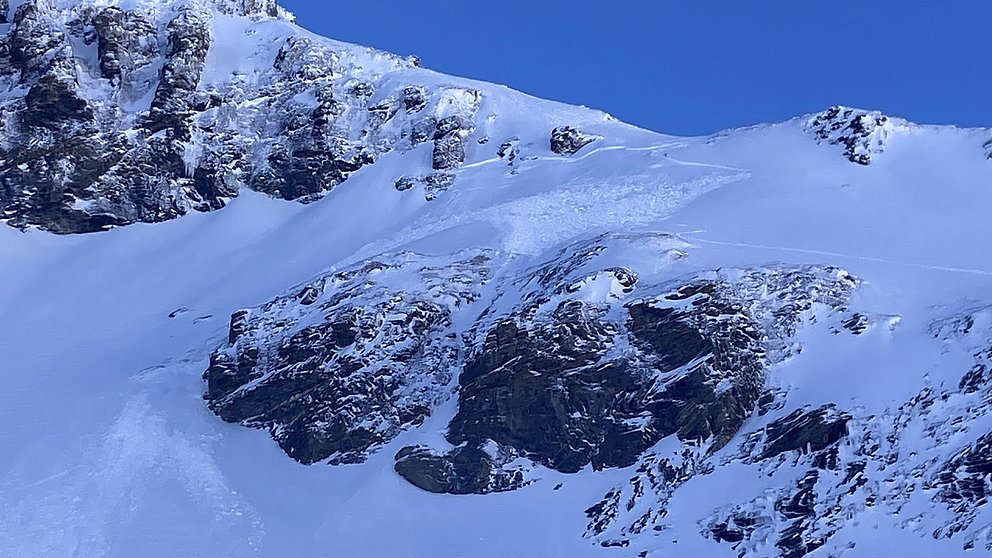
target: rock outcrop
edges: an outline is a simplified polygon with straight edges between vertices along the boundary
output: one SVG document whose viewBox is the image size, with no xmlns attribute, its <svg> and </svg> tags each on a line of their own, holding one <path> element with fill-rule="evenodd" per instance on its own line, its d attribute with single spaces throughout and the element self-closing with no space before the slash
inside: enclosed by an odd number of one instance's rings
<svg viewBox="0 0 992 558">
<path fill-rule="evenodd" d="M 575 154 L 585 146 L 597 139 L 595 136 L 585 134 L 569 126 L 556 127 L 552 132 L 550 143 L 551 151 L 557 154 L 566 156 Z"/>
<path fill-rule="evenodd" d="M 484 449 L 466 445 L 458 447 L 441 455 L 425 447 L 404 447 L 395 457 L 395 471 L 416 487 L 429 492 L 461 495 L 472 494 L 485 494 L 514 490 L 527 485 L 522 468 L 505 468 Z"/>
<path fill-rule="evenodd" d="M 765 368 L 789 350 L 783 340 L 791 336 L 813 304 L 840 309 L 857 282 L 844 272 L 833 268 L 766 269 L 713 273 L 668 285 L 644 285 L 629 266 L 600 267 L 595 263 L 619 243 L 654 243 L 661 258 L 682 258 L 677 239 L 663 235 L 607 235 L 566 248 L 556 258 L 515 279 L 492 276 L 493 262 L 485 253 L 443 258 L 400 253 L 317 279 L 257 309 L 241 310 L 232 316 L 228 345 L 215 353 L 206 374 L 208 405 L 225 420 L 268 429 L 288 454 L 301 462 L 351 463 L 360 461 L 405 429 L 422 423 L 457 386 L 458 408 L 445 436 L 453 449 L 407 448 L 397 454 L 396 472 L 426 490 L 455 493 L 507 491 L 527 484 L 528 462 L 567 472 L 633 466 L 656 442 L 673 435 L 705 456 L 727 445 L 755 409 L 764 389 Z M 770 453 L 832 444 L 844 421 L 815 412 L 774 425 Z M 473 323 L 470 329 L 453 330 L 453 323 Z M 493 299 L 480 298 L 488 281 L 495 287 L 485 289 Z"/>
<path fill-rule="evenodd" d="M 786 452 L 795 451 L 806 453 L 819 452 L 833 445 L 847 434 L 847 422 L 851 420 L 850 415 L 836 412 L 831 406 L 807 412 L 797 411 L 767 426 L 767 439 L 765 447 L 761 455 L 762 459 L 770 459 Z"/>
<path fill-rule="evenodd" d="M 289 200 L 314 201 L 386 152 L 412 149 L 422 141 L 434 140 L 434 156 L 422 180 L 427 198 L 434 198 L 452 184 L 452 172 L 464 159 L 464 140 L 472 131 L 480 93 L 454 87 L 429 89 L 415 84 L 398 86 L 381 69 L 364 71 L 325 43 L 296 35 L 288 36 L 275 57 L 249 78 L 242 72 L 225 74 L 210 66 L 210 53 L 216 37 L 213 20 L 221 14 L 260 19 L 289 16 L 271 0 L 222 0 L 162 10 L 149 1 L 128 9 L 85 4 L 64 11 L 45 8 L 43 0 L 30 0 L 20 5 L 0 55 L 0 87 L 11 93 L 1 105 L 4 139 L 0 144 L 0 218 L 17 227 L 37 226 L 58 233 L 92 232 L 136 222 L 159 222 L 191 212 L 220 209 L 244 187 Z M 384 55 L 387 64 L 397 71 L 414 67 L 407 59 Z"/>
<path fill-rule="evenodd" d="M 494 443 L 507 462 L 521 457 L 563 472 L 631 466 L 658 441 L 673 435 L 707 454 L 719 449 L 731 440 L 754 409 L 762 392 L 769 355 L 782 351 L 775 340 L 791 336 L 803 310 L 815 302 L 839 308 L 856 283 L 842 271 L 830 269 L 748 271 L 737 277 L 712 275 L 669 286 L 639 286 L 636 273 L 625 267 L 591 270 L 585 267 L 597 257 L 597 242 L 569 249 L 522 282 L 538 289 L 523 293 L 515 309 L 503 317 L 486 312 L 477 329 L 484 334 L 469 351 L 459 378 L 459 407 L 446 436 L 456 448 L 484 448 Z M 455 453 L 419 463 L 421 476 L 425 467 L 438 469 L 428 476 L 449 478 L 458 469 Z M 592 303 L 586 290 L 602 284 L 611 284 L 607 298 Z M 782 285 L 784 291 L 757 296 L 764 285 Z M 402 476 L 407 468 L 396 467 Z"/>
<path fill-rule="evenodd" d="M 446 264 L 413 254 L 400 254 L 319 278 L 259 308 L 239 311 L 232 315 L 228 345 L 215 353 L 205 374 L 207 403 L 222 419 L 268 430 L 290 457 L 307 464 L 327 460 L 334 464 L 362 462 L 369 454 L 407 428 L 421 424 L 448 395 L 461 350 L 460 336 L 450 329 L 452 312 L 476 299 L 489 274 L 489 257 L 481 252 Z"/>
<path fill-rule="evenodd" d="M 843 146 L 845 156 L 850 162 L 868 166 L 874 157 L 883 152 L 887 140 L 892 130 L 892 123 L 889 118 L 876 111 L 868 111 L 838 106 L 834 106 L 822 113 L 813 116 L 806 124 L 806 129 L 820 142 Z"/>
</svg>

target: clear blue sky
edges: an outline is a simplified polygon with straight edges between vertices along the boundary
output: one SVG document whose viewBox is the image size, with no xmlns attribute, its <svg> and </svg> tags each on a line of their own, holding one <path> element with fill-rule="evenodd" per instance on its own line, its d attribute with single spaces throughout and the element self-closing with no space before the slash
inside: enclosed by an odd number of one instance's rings
<svg viewBox="0 0 992 558">
<path fill-rule="evenodd" d="M 662 132 L 677 134 L 705 134 L 726 128 L 783 119 L 840 104 L 876 109 L 922 123 L 947 123 L 962 126 L 992 126 L 992 0 L 923 1 L 919 0 L 733 0 L 499 0 L 480 2 L 468 0 L 281 0 L 281 4 L 297 14 L 300 24 L 321 34 L 398 53 L 421 55 L 426 66 L 439 71 L 504 84 L 538 96 L 602 109 L 628 122 Z"/>
</svg>

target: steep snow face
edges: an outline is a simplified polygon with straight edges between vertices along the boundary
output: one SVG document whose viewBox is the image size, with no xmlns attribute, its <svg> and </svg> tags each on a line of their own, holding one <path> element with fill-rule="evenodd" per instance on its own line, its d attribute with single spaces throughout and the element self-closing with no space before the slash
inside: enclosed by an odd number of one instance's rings
<svg viewBox="0 0 992 558">
<path fill-rule="evenodd" d="M 903 547 L 907 556 L 967 556 L 992 549 L 992 443 L 992 250 L 982 232 L 992 203 L 987 131 L 921 126 L 859 109 L 834 108 L 817 115 L 699 138 L 673 138 L 626 126 L 599 112 L 531 98 L 501 87 L 432 73 L 403 58 L 312 36 L 267 2 L 12 2 L 0 74 L 4 90 L 0 203 L 10 227 L 0 227 L 0 455 L 0 556 L 479 556 L 878 556 Z"/>
</svg>

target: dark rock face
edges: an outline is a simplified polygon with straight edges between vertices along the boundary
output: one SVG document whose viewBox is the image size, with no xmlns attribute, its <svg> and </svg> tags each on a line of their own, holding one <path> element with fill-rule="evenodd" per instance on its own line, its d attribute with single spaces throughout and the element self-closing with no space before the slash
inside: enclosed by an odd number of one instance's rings
<svg viewBox="0 0 992 558">
<path fill-rule="evenodd" d="M 901 526 L 914 535 L 944 541 L 963 550 L 992 549 L 987 520 L 989 497 L 992 493 L 992 435 L 984 431 L 992 412 L 992 380 L 987 373 L 992 363 L 992 308 L 977 308 L 932 322 L 928 332 L 948 350 L 970 350 L 975 362 L 958 383 L 946 375 L 939 385 L 929 385 L 900 406 L 869 414 L 855 409 L 843 413 L 831 405 L 811 410 L 799 410 L 775 420 L 765 428 L 739 438 L 739 455 L 725 458 L 727 464 L 740 461 L 757 467 L 762 478 L 792 473 L 796 484 L 779 490 L 772 501 L 766 494 L 715 513 L 710 521 L 702 523 L 704 535 L 729 545 L 740 555 L 775 555 L 799 558 L 829 547 L 827 553 L 840 555 L 859 544 L 857 540 L 838 540 L 837 534 L 861 516 L 904 515 L 914 501 L 925 505 Z"/>
<path fill-rule="evenodd" d="M 484 494 L 514 490 L 526 484 L 522 470 L 505 470 L 498 465 L 491 456 L 481 449 L 468 446 L 461 446 L 443 455 L 439 455 L 424 447 L 408 447 L 401 450 L 395 457 L 395 471 L 412 484 L 428 492 L 454 494 Z"/>
<path fill-rule="evenodd" d="M 211 39 L 208 23 L 203 17 L 190 10 L 183 10 L 168 26 L 169 49 L 161 74 L 161 78 L 153 99 L 147 121 L 147 128 L 152 133 L 167 129 L 176 135 L 175 139 L 189 139 L 188 123 L 196 98 L 197 89 L 204 70 Z"/>
<path fill-rule="evenodd" d="M 992 433 L 988 433 L 980 438 L 963 452 L 945 464 L 931 482 L 931 486 L 939 489 L 939 498 L 945 503 L 954 507 L 962 513 L 969 508 L 983 505 L 992 493 Z"/>
<path fill-rule="evenodd" d="M 576 472 L 590 463 L 597 469 L 628 466 L 657 441 L 672 434 L 699 442 L 714 438 L 720 443 L 732 436 L 757 399 L 762 377 L 761 354 L 754 325 L 741 320 L 738 338 L 716 340 L 717 333 L 687 314 L 641 302 L 630 306 L 628 324 L 611 323 L 604 319 L 605 311 L 574 300 L 559 304 L 550 322 L 523 329 L 510 320 L 500 323 L 487 337 L 482 350 L 467 363 L 460 379 L 460 410 L 451 424 L 449 438 L 458 443 L 489 439 L 513 447 L 546 466 L 565 472 Z M 624 328 L 631 344 L 641 349 L 642 356 L 603 362 L 605 354 Z M 736 375 L 742 387 L 719 398 L 709 386 L 715 384 L 715 375 Z M 699 360 L 661 390 L 657 379 L 677 372 Z M 736 371 L 712 369 L 733 358 L 740 367 Z M 698 314 L 725 315 L 715 303 Z M 736 351 L 737 357 L 725 356 L 724 351 Z"/>
<path fill-rule="evenodd" d="M 432 168 L 436 170 L 446 170 L 453 169 L 465 161 L 465 139 L 473 130 L 472 124 L 459 116 L 455 115 L 443 119 L 437 122 L 433 137 L 434 143 L 434 149 L 432 159 Z"/>
<path fill-rule="evenodd" d="M 49 74 L 68 79 L 75 78 L 71 60 L 72 52 L 65 33 L 56 23 L 48 19 L 37 2 L 28 1 L 20 5 L 16 10 L 9 39 L 9 61 L 13 68 L 22 73 L 19 81 L 23 84 L 29 83 L 34 79 Z"/>
<path fill-rule="evenodd" d="M 189 176 L 181 142 L 190 141 L 189 105 L 200 76 L 210 40 L 204 22 L 185 10 L 169 25 L 170 49 L 148 118 L 138 125 L 132 139 L 106 125 L 107 111 L 80 98 L 70 42 L 64 32 L 51 29 L 58 25 L 30 1 L 17 11 L 10 62 L 21 69 L 21 80 L 32 83 L 23 104 L 11 106 L 20 123 L 0 168 L 0 179 L 5 184 L 0 200 L 6 218 L 15 226 L 40 225 L 56 232 L 90 232 L 135 221 L 159 221 L 183 214 L 186 208 L 203 200 L 198 188 L 203 181 Z M 157 53 L 157 39 L 150 24 L 138 15 L 108 7 L 81 26 L 91 30 L 98 43 L 100 73 L 129 98 L 150 92 L 149 66 Z"/>
<path fill-rule="evenodd" d="M 509 455 L 526 458 L 558 471 L 574 473 L 589 465 L 596 469 L 631 466 L 656 442 L 673 434 L 708 453 L 722 447 L 734 436 L 755 407 L 763 388 L 768 332 L 764 311 L 747 311 L 755 306 L 730 279 L 702 279 L 658 289 L 658 295 L 621 304 L 619 296 L 636 291 L 637 276 L 625 268 L 581 272 L 597 253 L 597 247 L 582 247 L 535 271 L 524 283 L 537 289 L 521 296 L 524 302 L 509 314 L 482 328 L 486 335 L 469 352 L 459 379 L 459 409 L 449 426 L 447 439 L 457 447 L 481 448 L 492 442 Z M 833 271 L 797 271 L 771 276 L 758 273 L 748 279 L 758 285 L 824 282 L 821 288 L 840 301 L 853 286 L 853 280 Z M 621 295 L 599 304 L 582 297 L 583 285 L 610 280 Z M 809 294 L 782 293 L 776 304 L 791 299 L 790 312 L 811 303 L 799 300 Z M 428 465 L 438 467 L 437 477 L 458 469 L 441 456 L 434 456 Z M 792 316 L 774 325 L 787 331 L 795 327 Z M 783 320 L 785 310 L 774 319 Z"/>
<path fill-rule="evenodd" d="M 807 124 L 807 130 L 813 134 L 818 142 L 825 142 L 832 145 L 843 145 L 844 155 L 850 162 L 868 166 L 874 156 L 882 152 L 888 135 L 888 118 L 880 113 L 835 106 L 812 118 Z"/>
<path fill-rule="evenodd" d="M 713 465 L 708 463 L 702 449 L 697 447 L 686 447 L 677 454 L 660 455 L 655 453 L 646 454 L 640 461 L 634 474 L 627 485 L 613 488 L 597 503 L 585 511 L 589 520 L 584 537 L 598 541 L 601 546 L 628 546 L 632 538 L 640 535 L 660 532 L 665 529 L 663 523 L 668 513 L 666 507 L 668 498 L 676 489 L 695 476 L 713 472 Z M 724 528 L 731 538 L 734 528 L 724 521 Z"/>
<path fill-rule="evenodd" d="M 709 528 L 709 533 L 716 542 L 722 542 L 729 543 L 733 545 L 741 542 L 750 537 L 754 528 L 760 519 L 754 515 L 744 514 L 740 514 L 731 517 L 726 521 L 717 523 Z"/>
<path fill-rule="evenodd" d="M 672 435 L 692 449 L 680 465 L 663 459 L 656 469 L 645 469 L 644 487 L 690 478 L 708 454 L 725 446 L 755 409 L 762 392 L 766 364 L 784 350 L 779 340 L 790 336 L 814 303 L 837 308 L 857 283 L 843 271 L 832 268 L 764 269 L 713 273 L 663 286 L 643 286 L 635 272 L 625 266 L 599 266 L 596 262 L 622 243 L 653 246 L 657 257 L 679 259 L 678 241 L 664 235 L 607 235 L 563 249 L 557 258 L 498 284 L 493 299 L 473 306 L 490 276 L 491 262 L 484 252 L 457 258 L 397 254 L 319 278 L 261 307 L 232 314 L 228 345 L 215 353 L 205 374 L 207 402 L 224 420 L 267 429 L 290 456 L 303 463 L 355 463 L 406 429 L 421 424 L 456 387 L 459 406 L 446 435 L 454 450 L 409 447 L 397 453 L 396 471 L 415 485 L 434 492 L 481 493 L 513 489 L 527 484 L 528 461 L 571 474 L 589 466 L 598 469 L 632 466 L 657 442 Z M 794 418 L 773 429 L 777 438 L 815 448 L 833 442 L 835 421 Z M 470 329 L 453 329 L 453 323 L 475 323 Z"/>
<path fill-rule="evenodd" d="M 149 66 L 160 54 L 156 31 L 152 25 L 137 13 L 122 10 L 116 7 L 108 7 L 98 13 L 93 20 L 93 26 L 98 38 L 98 54 L 101 73 L 103 77 L 114 82 L 126 82 L 129 87 L 121 89 L 131 96 L 142 93 L 137 84 L 131 82 L 133 74 Z M 150 87 L 150 83 L 145 82 L 144 87 Z"/>
<path fill-rule="evenodd" d="M 413 86 L 409 86 L 403 89 L 403 102 L 405 110 L 411 113 L 419 112 L 425 108 L 428 100 L 426 91 L 423 87 Z"/>
<path fill-rule="evenodd" d="M 992 140 L 989 140 L 983 144 L 983 147 L 985 151 L 987 159 L 988 159 L 992 160 Z"/>
<path fill-rule="evenodd" d="M 622 438 L 625 433 L 613 424 L 615 419 L 609 415 L 609 408 L 622 392 L 635 391 L 634 380 L 626 371 L 617 368 L 598 370 L 593 367 L 614 332 L 599 320 L 596 310 L 576 302 L 563 304 L 554 312 L 554 321 L 537 330 L 520 329 L 512 320 L 501 323 L 488 335 L 481 353 L 467 363 L 460 379 L 460 408 L 450 427 L 449 438 L 454 442 L 479 443 L 487 438 L 515 448 L 545 465 L 567 472 L 576 472 L 596 458 L 602 466 L 609 466 L 617 459 L 634 460 L 639 448 L 633 445 L 625 446 Z M 571 417 L 571 411 L 592 405 L 588 417 L 578 420 Z M 610 453 L 628 451 L 632 454 L 612 459 L 599 457 L 603 451 Z M 605 437 L 611 438 L 601 450 L 598 441 Z M 580 389 L 588 382 L 589 390 Z"/>
<path fill-rule="evenodd" d="M 77 176 L 109 166 L 98 152 L 100 134 L 95 127 L 93 109 L 76 94 L 76 71 L 68 38 L 62 28 L 50 20 L 35 2 L 26 2 L 17 9 L 10 34 L 6 60 L 0 59 L 0 66 L 16 70 L 16 74 L 3 76 L 11 87 L 29 88 L 25 97 L 3 106 L 2 113 L 11 116 L 15 126 L 4 131 L 8 139 L 0 149 L 0 210 L 3 216 L 17 224 L 44 219 L 61 208 L 72 197 L 71 190 L 83 187 Z M 25 147 L 15 140 L 19 135 L 40 138 Z M 81 219 L 71 219 L 73 226 L 80 226 Z M 73 165 L 74 157 L 85 159 Z"/>
<path fill-rule="evenodd" d="M 736 298 L 729 283 L 703 280 L 675 287 L 661 296 L 625 305 L 626 320 L 609 319 L 609 308 L 571 299 L 560 302 L 548 318 L 532 317 L 538 310 L 528 306 L 496 325 L 466 364 L 460 379 L 460 410 L 450 425 L 449 438 L 453 443 L 479 443 L 487 439 L 514 448 L 540 464 L 565 472 L 574 472 L 591 463 L 595 469 L 628 466 L 661 439 L 674 434 L 685 441 L 718 449 L 733 437 L 754 408 L 762 391 L 765 360 L 764 335 L 753 317 L 743 310 L 747 302 Z M 629 273 L 612 270 L 618 283 L 632 285 Z M 631 346 L 629 353 L 610 355 L 611 346 Z"/>
<path fill-rule="evenodd" d="M 93 120 L 93 113 L 87 102 L 77 96 L 72 85 L 54 75 L 45 75 L 40 78 L 30 89 L 25 99 L 26 107 L 21 123 L 24 127 L 35 128 L 40 128 L 56 131 L 63 126 L 75 124 L 90 124 Z"/>
<path fill-rule="evenodd" d="M 327 460 L 334 464 L 358 462 L 406 428 L 420 424 L 447 395 L 460 349 L 460 338 L 448 329 L 453 308 L 472 302 L 488 274 L 488 259 L 483 253 L 443 267 L 432 267 L 429 259 L 411 254 L 401 254 L 386 260 L 369 262 L 354 269 L 322 277 L 258 309 L 239 311 L 232 316 L 228 347 L 216 352 L 206 373 L 206 398 L 211 409 L 225 420 L 270 430 L 277 443 L 293 458 L 306 464 Z M 396 291 L 389 284 L 398 278 L 407 279 L 411 287 Z"/>
<path fill-rule="evenodd" d="M 595 141 L 595 137 L 584 134 L 569 126 L 564 126 L 553 129 L 550 142 L 551 150 L 555 153 L 561 155 L 571 155 L 576 153 L 591 142 Z"/>
<path fill-rule="evenodd" d="M 836 443 L 847 434 L 847 424 L 851 419 L 850 415 L 836 412 L 832 407 L 825 407 L 808 412 L 796 411 L 788 416 L 778 420 L 769 425 L 766 431 L 767 438 L 765 448 L 762 454 L 762 459 L 769 459 L 789 451 L 799 451 L 805 453 L 819 452 Z"/>
<path fill-rule="evenodd" d="M 983 387 L 992 382 L 992 375 L 988 375 L 988 369 L 986 365 L 982 363 L 976 363 L 974 367 L 965 374 L 959 384 L 959 388 L 963 393 L 968 394 L 979 392 Z"/>
<path fill-rule="evenodd" d="M 396 190 L 401 192 L 412 189 L 417 185 L 417 181 L 408 177 L 401 177 L 394 182 L 394 186 Z"/>
<path fill-rule="evenodd" d="M 279 14 L 279 9 L 276 0 L 240 0 L 240 14 L 247 15 L 260 14 L 276 18 Z"/>
<path fill-rule="evenodd" d="M 780 550 L 782 558 L 801 558 L 823 546 L 826 537 L 814 537 L 808 532 L 811 523 L 817 516 L 817 511 L 815 507 L 817 501 L 816 486 L 819 479 L 819 472 L 813 469 L 801 478 L 794 493 L 777 501 L 774 507 L 782 518 L 790 523 L 782 530 L 776 543 L 776 547 Z"/>
<path fill-rule="evenodd" d="M 479 92 L 411 85 L 397 89 L 388 76 L 338 69 L 339 54 L 322 42 L 296 35 L 281 47 L 271 67 L 252 77 L 216 74 L 204 81 L 215 11 L 252 18 L 284 17 L 274 0 L 215 0 L 207 5 L 190 5 L 178 11 L 128 11 L 117 7 L 44 10 L 37 0 L 21 3 L 0 53 L 0 85 L 13 93 L 0 106 L 5 141 L 0 146 L 0 218 L 16 227 L 36 226 L 58 233 L 93 232 L 137 222 L 160 222 L 191 212 L 220 209 L 244 187 L 289 200 L 314 201 L 387 151 L 412 149 L 419 141 L 435 141 L 437 167 L 452 170 L 465 158 L 463 140 L 472 130 Z M 96 86 L 108 92 L 96 100 L 79 92 Z M 430 196 L 436 197 L 448 184 L 440 176 Z M 396 58 L 399 68 L 412 63 Z"/>
</svg>

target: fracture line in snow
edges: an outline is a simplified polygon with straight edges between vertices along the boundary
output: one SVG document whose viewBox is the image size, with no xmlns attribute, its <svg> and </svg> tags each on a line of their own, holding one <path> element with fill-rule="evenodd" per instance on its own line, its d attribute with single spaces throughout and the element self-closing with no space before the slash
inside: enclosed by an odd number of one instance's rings
<svg viewBox="0 0 992 558">
<path fill-rule="evenodd" d="M 748 169 L 715 164 L 695 162 L 682 160 L 670 157 L 666 154 L 665 159 L 670 162 L 686 166 L 691 166 L 720 169 L 733 171 L 748 172 Z"/>
<path fill-rule="evenodd" d="M 985 276 L 992 276 L 992 271 L 977 269 L 953 267 L 895 260 L 868 256 L 862 256 L 828 251 L 756 244 L 711 240 L 692 236 L 680 235 L 685 241 L 722 246 L 772 250 L 833 257 L 838 258 L 847 258 L 878 263 L 890 264 L 929 270 Z"/>
<path fill-rule="evenodd" d="M 575 157 L 565 157 L 561 156 L 553 157 L 545 157 L 521 158 L 521 162 L 540 161 L 552 161 L 564 163 L 574 163 L 602 152 L 619 150 L 634 151 L 656 151 L 666 149 L 677 149 L 689 144 L 686 142 L 674 142 L 672 143 L 639 147 L 631 147 L 620 145 L 612 145 L 594 149 Z M 459 170 L 465 170 L 484 166 L 500 162 L 505 160 L 505 158 L 492 158 L 462 165 Z M 683 163 L 673 159 L 674 162 Z M 706 165 L 699 164 L 703 166 L 710 166 Z"/>
</svg>

